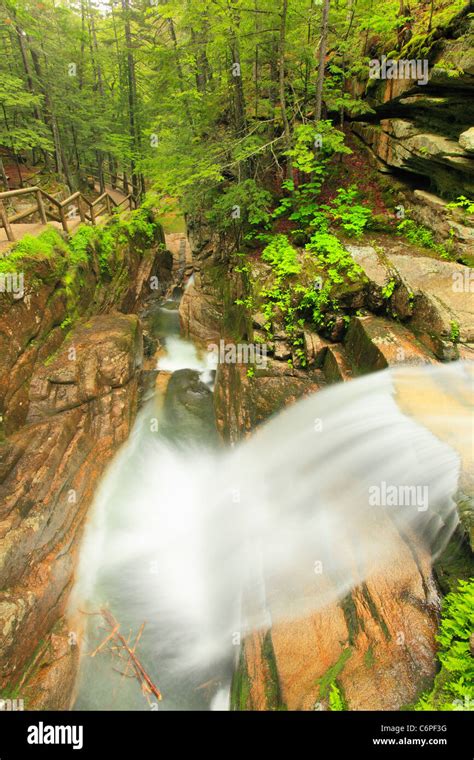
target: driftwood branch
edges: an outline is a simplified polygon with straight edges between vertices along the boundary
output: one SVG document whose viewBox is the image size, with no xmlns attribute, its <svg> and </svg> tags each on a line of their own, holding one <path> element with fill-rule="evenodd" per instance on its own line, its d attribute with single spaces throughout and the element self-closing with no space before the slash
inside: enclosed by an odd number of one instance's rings
<svg viewBox="0 0 474 760">
<path fill-rule="evenodd" d="M 130 645 L 131 639 L 131 631 L 126 639 L 120 631 L 120 625 L 108 608 L 101 608 L 99 612 L 85 613 L 89 615 L 98 615 L 102 617 L 106 627 L 102 629 L 108 633 L 101 643 L 88 655 L 94 657 L 105 649 L 125 663 L 122 670 L 115 669 L 122 677 L 135 678 L 139 683 L 146 698 L 149 699 L 149 695 L 153 695 L 157 700 L 162 701 L 162 694 L 145 669 L 136 653 L 137 647 L 143 633 L 145 623 L 142 624 L 132 645 Z M 132 673 L 128 672 L 131 667 Z"/>
</svg>

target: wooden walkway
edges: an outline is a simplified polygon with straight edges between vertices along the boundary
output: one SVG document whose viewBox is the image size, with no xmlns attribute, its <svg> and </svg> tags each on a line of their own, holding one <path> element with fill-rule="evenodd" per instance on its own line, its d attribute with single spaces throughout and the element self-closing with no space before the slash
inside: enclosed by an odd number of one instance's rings
<svg viewBox="0 0 474 760">
<path fill-rule="evenodd" d="M 131 194 L 126 194 L 119 189 L 106 186 L 105 192 L 98 195 L 92 202 L 78 191 L 62 201 L 50 195 L 38 187 L 23 188 L 0 193 L 0 255 L 4 255 L 17 242 L 26 234 L 36 236 L 49 226 L 70 234 L 82 223 L 96 225 L 106 220 L 114 210 L 134 207 L 133 199 Z M 23 197 L 33 199 L 34 203 L 8 216 L 5 206 L 5 201 Z M 40 220 L 28 223 L 21 220 L 35 215 Z M 100 193 L 100 188 L 96 185 L 95 190 Z"/>
</svg>

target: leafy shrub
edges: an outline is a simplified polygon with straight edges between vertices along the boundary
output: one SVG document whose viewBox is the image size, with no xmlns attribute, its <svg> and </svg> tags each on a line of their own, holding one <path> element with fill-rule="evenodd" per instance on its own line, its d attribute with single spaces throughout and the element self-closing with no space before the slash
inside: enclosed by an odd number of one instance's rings
<svg viewBox="0 0 474 760">
<path fill-rule="evenodd" d="M 222 229 L 230 228 L 237 221 L 254 227 L 261 226 L 266 227 L 271 220 L 270 207 L 273 198 L 270 193 L 258 185 L 254 179 L 248 179 L 241 183 L 230 185 L 226 190 L 213 204 L 207 215 L 208 221 Z M 236 208 L 240 216 L 234 217 L 233 213 Z"/>
<path fill-rule="evenodd" d="M 301 271 L 301 265 L 298 261 L 298 255 L 296 250 L 289 241 L 286 235 L 278 234 L 273 237 L 262 253 L 262 259 L 270 263 L 278 278 L 284 277 L 288 275 L 297 274 Z"/>
<path fill-rule="evenodd" d="M 436 251 L 442 258 L 450 258 L 450 252 L 442 243 L 437 243 L 431 230 L 421 225 L 417 225 L 412 219 L 406 218 L 397 225 L 397 233 L 404 236 L 410 243 Z"/>
<path fill-rule="evenodd" d="M 440 646 L 438 657 L 442 667 L 440 673 L 436 676 L 433 690 L 423 695 L 413 707 L 416 711 L 431 710 L 444 710 L 448 711 L 465 710 L 474 710 L 474 659 L 470 651 L 470 640 L 474 607 L 474 578 L 467 581 L 459 581 L 458 590 L 448 594 L 443 601 L 441 622 L 437 640 Z"/>
<path fill-rule="evenodd" d="M 344 133 L 334 128 L 328 119 L 311 124 L 298 125 L 294 131 L 295 137 L 295 143 L 293 148 L 287 151 L 286 155 L 290 156 L 293 167 L 302 173 L 308 175 L 308 179 L 296 186 L 293 180 L 286 180 L 282 185 L 283 189 L 287 191 L 289 195 L 282 199 L 273 213 L 274 218 L 284 215 L 288 215 L 290 220 L 298 222 L 303 225 L 309 224 L 317 211 L 317 205 L 316 200 L 327 173 L 327 165 L 331 157 L 335 154 L 348 154 L 352 153 L 351 149 L 344 145 Z"/>
<path fill-rule="evenodd" d="M 462 195 L 458 196 L 457 200 L 448 204 L 447 208 L 452 209 L 459 208 L 463 210 L 467 214 L 474 214 L 474 201 L 469 199 Z"/>
<path fill-rule="evenodd" d="M 356 187 L 353 185 L 346 189 L 338 188 L 336 196 L 331 203 L 329 207 L 325 207 L 327 211 L 334 221 L 338 222 L 346 232 L 352 236 L 359 237 L 367 226 L 372 216 L 372 210 L 355 201 L 359 194 Z"/>
</svg>

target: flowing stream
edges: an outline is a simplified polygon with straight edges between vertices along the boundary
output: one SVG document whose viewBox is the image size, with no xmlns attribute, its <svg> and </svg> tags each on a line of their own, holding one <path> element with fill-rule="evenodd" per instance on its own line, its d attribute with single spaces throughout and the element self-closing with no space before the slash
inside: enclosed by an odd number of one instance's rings
<svg viewBox="0 0 474 760">
<path fill-rule="evenodd" d="M 464 413 L 470 386 L 469 370 L 461 363 L 444 366 L 388 370 L 326 389 L 282 412 L 241 445 L 226 450 L 219 444 L 214 423 L 211 363 L 180 335 L 176 304 L 169 303 L 155 312 L 154 333 L 165 338 L 167 354 L 160 359 L 159 368 L 172 373 L 165 394 L 155 393 L 141 409 L 129 439 L 110 466 L 99 487 L 82 547 L 73 604 L 81 610 L 97 611 L 106 603 L 120 623 L 122 632 L 136 634 L 146 622 L 138 649 L 142 663 L 163 694 L 159 710 L 228 709 L 230 681 L 241 638 L 247 631 L 266 627 L 275 621 L 296 618 L 340 598 L 374 571 L 389 570 L 402 538 L 419 551 L 439 552 L 458 522 L 454 500 L 458 486 L 460 459 L 457 450 L 401 410 L 396 397 L 402 391 L 421 395 L 431 382 L 459 400 L 458 410 L 432 409 L 434 419 L 445 415 L 454 438 L 464 446 L 471 432 Z M 83 655 L 76 709 L 150 709 L 135 679 L 119 675 L 121 664 L 102 652 L 93 657 Z M 92 652 L 105 637 L 98 617 L 89 617 L 84 652 Z"/>
</svg>

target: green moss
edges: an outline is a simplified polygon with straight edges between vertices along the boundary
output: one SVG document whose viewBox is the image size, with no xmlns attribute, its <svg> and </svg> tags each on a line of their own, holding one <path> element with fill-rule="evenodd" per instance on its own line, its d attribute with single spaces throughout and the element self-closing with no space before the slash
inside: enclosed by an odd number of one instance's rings
<svg viewBox="0 0 474 760">
<path fill-rule="evenodd" d="M 47 228 L 38 236 L 25 235 L 0 261 L 0 273 L 29 273 L 30 286 L 33 278 L 38 279 L 36 275 L 39 264 L 46 263 L 47 267 L 41 270 L 42 276 L 46 279 L 48 271 L 51 277 L 59 276 L 67 265 L 64 257 L 68 250 L 66 243 L 57 231 L 53 228 Z"/>
<path fill-rule="evenodd" d="M 349 644 L 353 645 L 360 630 L 360 624 L 355 605 L 351 592 L 349 592 L 342 600 L 340 604 L 344 615 L 349 634 Z"/>
<path fill-rule="evenodd" d="M 231 710 L 238 711 L 243 711 L 251 709 L 250 704 L 251 684 L 246 661 L 244 648 L 242 645 L 240 653 L 238 665 L 233 674 L 231 688 Z"/>
<path fill-rule="evenodd" d="M 42 656 L 50 642 L 45 639 L 41 639 L 38 643 L 29 659 L 27 661 L 20 672 L 16 674 L 15 679 L 12 683 L 3 688 L 0 695 L 0 699 L 13 699 L 22 698 L 21 690 L 25 683 L 32 678 L 39 669 Z"/>
<path fill-rule="evenodd" d="M 443 593 L 446 594 L 457 589 L 459 580 L 467 581 L 472 573 L 472 553 L 465 536 L 459 528 L 458 528 L 454 534 L 446 547 L 434 565 L 434 569 L 438 583 Z"/>
<path fill-rule="evenodd" d="M 331 687 L 336 681 L 336 680 L 343 670 L 347 662 L 352 655 L 352 648 L 349 646 L 343 650 L 337 661 L 315 682 L 319 685 L 319 693 L 320 699 L 328 699 Z"/>
<path fill-rule="evenodd" d="M 364 664 L 365 664 L 367 668 L 371 668 L 374 666 L 375 662 L 375 658 L 371 644 L 368 648 L 364 655 Z"/>
<path fill-rule="evenodd" d="M 269 674 L 265 684 L 265 691 L 268 710 L 286 710 L 287 708 L 283 701 L 281 691 L 278 671 L 274 649 L 270 629 L 265 634 L 262 647 L 262 655 L 267 665 Z"/>
<path fill-rule="evenodd" d="M 82 224 L 66 242 L 54 227 L 48 227 L 38 236 L 25 235 L 0 262 L 0 273 L 24 273 L 26 287 L 31 288 L 40 288 L 46 283 L 55 284 L 58 295 L 63 288 L 67 306 L 67 314 L 61 326 L 67 328 L 74 323 L 84 310 L 84 292 L 86 287 L 96 284 L 109 287 L 113 283 L 113 295 L 116 302 L 128 289 L 128 268 L 124 265 L 128 256 L 138 250 L 143 256 L 151 249 L 152 243 L 158 239 L 162 242 L 163 236 L 160 225 L 154 218 L 149 208 L 145 207 L 125 215 L 116 216 L 107 225 L 95 227 Z M 157 253 L 154 245 L 153 254 Z"/>
<path fill-rule="evenodd" d="M 371 614 L 373 618 L 379 625 L 383 633 L 386 640 L 391 640 L 391 635 L 383 617 L 379 613 L 375 604 L 365 583 L 363 583 L 361 589 L 365 600 L 369 608 Z"/>
</svg>

